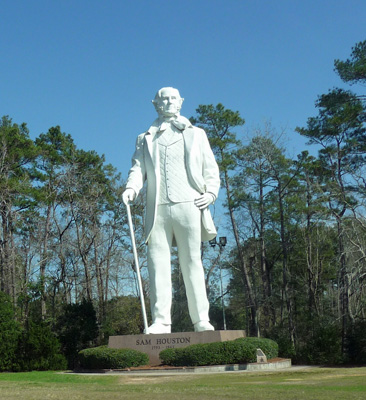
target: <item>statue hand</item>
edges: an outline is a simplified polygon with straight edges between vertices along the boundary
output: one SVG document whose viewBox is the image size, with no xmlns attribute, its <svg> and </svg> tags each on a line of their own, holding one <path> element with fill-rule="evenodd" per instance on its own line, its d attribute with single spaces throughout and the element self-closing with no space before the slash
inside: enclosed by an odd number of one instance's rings
<svg viewBox="0 0 366 400">
<path fill-rule="evenodd" d="M 194 203 L 199 209 L 203 209 L 207 207 L 214 202 L 215 198 L 213 194 L 209 193 L 205 193 L 201 195 L 196 199 L 195 199 Z"/>
<path fill-rule="evenodd" d="M 127 188 L 123 193 L 122 195 L 122 199 L 125 205 L 128 205 L 129 203 L 134 201 L 136 197 L 136 195 L 135 191 L 131 188 Z"/>
</svg>

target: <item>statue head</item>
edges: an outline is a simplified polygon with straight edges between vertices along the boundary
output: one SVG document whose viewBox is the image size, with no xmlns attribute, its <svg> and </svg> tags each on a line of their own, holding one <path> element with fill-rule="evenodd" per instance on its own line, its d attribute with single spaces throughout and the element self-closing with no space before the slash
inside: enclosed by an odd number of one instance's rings
<svg viewBox="0 0 366 400">
<path fill-rule="evenodd" d="M 156 93 L 155 97 L 152 101 L 156 110 L 160 117 L 169 117 L 178 116 L 184 100 L 180 95 L 179 91 L 177 89 L 170 87 L 163 87 Z"/>
</svg>

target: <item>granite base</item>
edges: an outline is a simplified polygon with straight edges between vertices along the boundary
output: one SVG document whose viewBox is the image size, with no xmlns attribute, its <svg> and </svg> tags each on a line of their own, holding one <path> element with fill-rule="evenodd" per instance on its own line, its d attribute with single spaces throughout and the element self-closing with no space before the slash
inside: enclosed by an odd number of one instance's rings
<svg viewBox="0 0 366 400">
<path fill-rule="evenodd" d="M 198 344 L 227 341 L 232 340 L 246 336 L 244 330 L 230 330 L 228 331 L 221 330 L 217 331 L 191 332 L 183 332 L 167 334 L 150 334 L 110 336 L 109 339 L 109 348 L 126 348 L 138 350 L 147 353 L 149 357 L 149 365 L 153 366 L 158 365 L 162 362 L 161 361 L 158 354 L 163 350 L 169 348 L 182 348 L 194 344 Z"/>
</svg>

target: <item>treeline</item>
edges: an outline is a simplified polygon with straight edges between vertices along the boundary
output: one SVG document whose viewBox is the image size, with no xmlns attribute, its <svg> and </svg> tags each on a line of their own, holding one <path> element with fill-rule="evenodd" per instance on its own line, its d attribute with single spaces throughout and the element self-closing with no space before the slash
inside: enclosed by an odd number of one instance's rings
<svg viewBox="0 0 366 400">
<path fill-rule="evenodd" d="M 219 162 L 230 228 L 235 245 L 226 264 L 232 275 L 227 294 L 230 298 L 229 311 L 246 324 L 247 331 L 253 336 L 265 335 L 278 341 L 283 352 L 302 362 L 333 362 L 366 360 L 364 332 L 366 327 L 366 189 L 366 121 L 365 96 L 346 90 L 335 88 L 319 97 L 316 103 L 318 114 L 308 119 L 307 126 L 297 128 L 297 132 L 307 138 L 317 156 L 310 155 L 309 151 L 304 151 L 295 158 L 289 158 L 285 149 L 277 144 L 278 139 L 269 125 L 255 132 L 247 145 L 237 138 L 233 129 L 245 123 L 238 113 L 228 110 L 221 105 L 200 106 L 193 121 L 206 130 Z M 335 60 L 335 69 L 343 80 L 351 84 L 366 83 L 366 41 L 358 44 L 352 49 L 351 58 L 345 61 Z"/>
<path fill-rule="evenodd" d="M 121 198 L 123 183 L 115 168 L 105 163 L 104 157 L 93 151 L 85 151 L 77 148 L 70 135 L 62 132 L 58 126 L 50 128 L 48 132 L 31 141 L 26 124 L 18 125 L 5 115 L 0 122 L 0 289 L 12 305 L 14 314 L 0 315 L 0 323 L 5 318 L 15 319 L 18 323 L 15 336 L 21 339 L 30 334 L 33 324 L 47 328 L 56 334 L 59 340 L 65 331 L 79 325 L 75 319 L 65 322 L 69 327 L 62 327 L 59 323 L 68 313 L 68 305 L 87 303 L 92 305 L 95 314 L 94 323 L 99 329 L 90 336 L 96 342 L 103 342 L 109 333 L 139 332 L 142 324 L 130 316 L 132 310 L 137 313 L 134 299 L 137 295 L 126 217 Z M 120 310 L 117 326 L 111 322 L 112 308 Z M 142 231 L 137 212 L 136 235 L 140 236 Z M 7 327 L 0 326 L 0 339 L 5 339 Z M 129 315 L 129 325 L 123 321 L 124 314 Z M 68 344 L 65 338 L 63 345 L 66 352 Z M 85 317 L 79 312 L 80 319 Z M 30 365 L 27 360 L 23 365 Z"/>
<path fill-rule="evenodd" d="M 77 149 L 70 135 L 61 132 L 60 127 L 53 127 L 33 141 L 29 137 L 26 125 L 16 125 L 7 117 L 2 117 L 0 124 L 1 155 L 0 164 L 1 211 L 0 244 L 0 289 L 11 297 L 14 305 L 21 307 L 21 319 L 27 319 L 30 301 L 39 300 L 41 319 L 54 318 L 58 304 L 77 302 L 81 300 L 97 301 L 100 321 L 105 317 L 105 305 L 108 298 L 119 296 L 133 291 L 131 260 L 128 249 L 125 213 L 121 198 L 122 182 L 115 168 L 105 163 L 104 157 L 95 152 Z"/>
<path fill-rule="evenodd" d="M 365 96 L 346 90 L 336 88 L 319 97 L 316 103 L 318 114 L 308 120 L 307 126 L 296 130 L 308 139 L 313 151 L 304 151 L 295 158 L 289 156 L 270 124 L 252 133 L 249 142 L 235 134 L 245 121 L 239 114 L 220 105 L 200 105 L 192 122 L 206 130 L 221 170 L 222 188 L 220 198 L 227 217 L 220 225 L 227 232 L 228 246 L 213 250 L 206 242 L 202 248 L 213 323 L 217 329 L 224 329 L 223 310 L 227 329 L 246 329 L 249 335 L 268 337 L 278 341 L 281 353 L 301 362 L 365 362 L 366 250 L 366 175 Z M 38 336 L 50 339 L 49 353 L 58 354 L 61 350 L 72 368 L 78 350 L 83 347 L 105 343 L 110 334 L 139 333 L 143 330 L 125 209 L 122 203 L 123 180 L 114 168 L 95 152 L 78 149 L 71 137 L 57 126 L 31 141 L 26 124 L 18 125 L 6 116 L 0 121 L 0 288 L 5 306 L 0 309 L 0 340 L 17 343 L 0 369 L 38 369 L 25 356 L 46 360 L 41 368 L 51 368 L 52 364 L 45 355 L 35 351 Z M 346 83 L 366 83 L 366 41 L 354 46 L 349 60 L 335 62 L 336 71 Z M 173 269 L 174 301 L 172 326 L 175 331 L 192 329 L 186 310 L 182 277 L 175 259 Z M 143 208 L 140 201 L 133 208 L 145 293 L 147 299 L 145 246 L 142 239 Z M 219 265 L 230 278 L 225 293 L 221 293 Z M 12 368 L 12 359 L 24 360 Z M 14 332 L 13 336 L 5 335 L 5 331 Z M 43 331 L 36 335 L 36 326 Z"/>
</svg>

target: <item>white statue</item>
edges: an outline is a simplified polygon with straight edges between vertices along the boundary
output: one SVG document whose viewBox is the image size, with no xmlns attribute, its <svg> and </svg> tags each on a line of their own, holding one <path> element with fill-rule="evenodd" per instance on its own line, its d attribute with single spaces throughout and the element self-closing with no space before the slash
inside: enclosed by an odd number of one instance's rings
<svg viewBox="0 0 366 400">
<path fill-rule="evenodd" d="M 153 102 L 159 116 L 148 130 L 137 138 L 136 147 L 123 196 L 124 204 L 134 201 L 146 181 L 147 187 L 146 221 L 145 226 L 146 241 L 148 245 L 148 269 L 149 273 L 151 309 L 153 322 L 149 329 L 149 333 L 171 333 L 171 311 L 172 295 L 171 272 L 171 249 L 173 244 L 177 244 L 179 261 L 185 285 L 190 316 L 196 332 L 215 329 L 209 322 L 209 304 L 207 298 L 200 246 L 202 240 L 210 240 L 217 235 L 208 207 L 216 199 L 220 185 L 219 170 L 205 132 L 201 129 L 193 126 L 188 119 L 179 114 L 183 101 L 177 89 L 166 87 L 158 91 Z"/>
</svg>

